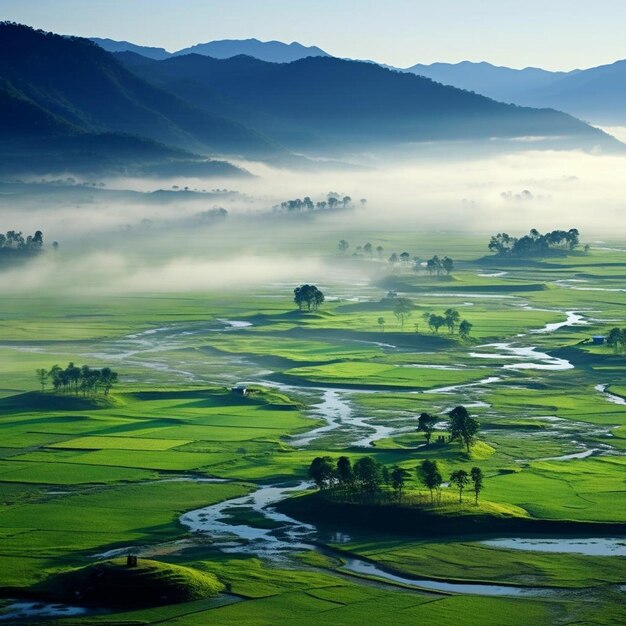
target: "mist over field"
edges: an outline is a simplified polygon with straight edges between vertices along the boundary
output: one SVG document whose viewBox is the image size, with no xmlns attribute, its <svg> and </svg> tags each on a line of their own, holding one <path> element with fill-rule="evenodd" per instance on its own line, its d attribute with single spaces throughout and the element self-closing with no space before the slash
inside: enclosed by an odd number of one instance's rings
<svg viewBox="0 0 626 626">
<path fill-rule="evenodd" d="M 244 164 L 255 176 L 244 180 L 183 178 L 160 179 L 102 178 L 104 186 L 95 190 L 88 201 L 77 202 L 61 185 L 43 205 L 37 195 L 24 197 L 16 207 L 4 198 L 1 211 L 4 224 L 17 225 L 26 232 L 42 229 L 48 243 L 55 240 L 62 244 L 57 254 L 48 253 L 26 266 L 12 268 L 0 274 L 0 285 L 5 292 L 23 292 L 34 288 L 115 293 L 192 290 L 210 288 L 236 289 L 275 281 L 321 280 L 333 267 L 331 257 L 340 238 L 357 227 L 372 239 L 386 230 L 437 231 L 486 235 L 504 231 L 517 236 L 532 228 L 547 229 L 577 227 L 586 242 L 618 238 L 625 234 L 626 227 L 620 218 L 626 201 L 625 156 L 590 154 L 577 151 L 526 151 L 486 157 L 460 158 L 452 155 L 415 159 L 373 159 L 366 165 L 312 172 L 279 169 L 256 162 Z M 271 208 L 286 200 L 310 196 L 314 201 L 323 200 L 330 190 L 353 198 L 353 208 L 288 216 Z M 174 192 L 165 204 L 147 195 L 155 190 L 172 188 L 208 191 L 187 197 L 183 191 Z M 220 207 L 229 212 L 223 219 L 202 218 L 202 213 Z M 132 197 L 107 197 L 108 191 L 142 191 Z M 432 251 L 412 251 L 425 257 Z"/>
</svg>

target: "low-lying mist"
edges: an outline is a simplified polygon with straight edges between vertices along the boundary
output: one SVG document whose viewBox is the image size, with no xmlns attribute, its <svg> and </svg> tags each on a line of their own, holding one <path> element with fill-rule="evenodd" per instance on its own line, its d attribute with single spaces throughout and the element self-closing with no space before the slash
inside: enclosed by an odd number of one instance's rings
<svg viewBox="0 0 626 626">
<path fill-rule="evenodd" d="M 449 156 L 443 156 L 439 145 L 436 158 L 394 159 L 371 158 L 359 167 L 322 167 L 315 171 L 289 171 L 258 163 L 244 163 L 256 177 L 242 180 L 165 179 L 107 179 L 90 194 L 77 196 L 56 187 L 52 195 L 1 196 L 2 230 L 43 231 L 48 246 L 55 239 L 61 246 L 23 265 L 5 267 L 0 274 L 0 287 L 5 294 L 38 290 L 73 293 L 178 292 L 217 289 L 237 289 L 277 282 L 334 281 L 337 269 L 331 257 L 340 238 L 369 240 L 395 233 L 396 240 L 410 242 L 412 234 L 440 231 L 489 234 L 506 230 L 515 236 L 534 228 L 541 230 L 579 228 L 585 241 L 614 239 L 625 234 L 621 219 L 626 197 L 626 156 L 534 150 L 460 159 L 451 144 Z M 314 202 L 326 199 L 328 191 L 352 197 L 353 209 L 292 215 L 271 210 L 283 201 L 310 196 Z M 367 279 L 362 269 L 342 277 L 349 282 Z M 189 189 L 158 198 L 150 193 L 156 189 L 174 190 Z M 217 209 L 226 209 L 227 218 L 214 216 Z"/>
</svg>

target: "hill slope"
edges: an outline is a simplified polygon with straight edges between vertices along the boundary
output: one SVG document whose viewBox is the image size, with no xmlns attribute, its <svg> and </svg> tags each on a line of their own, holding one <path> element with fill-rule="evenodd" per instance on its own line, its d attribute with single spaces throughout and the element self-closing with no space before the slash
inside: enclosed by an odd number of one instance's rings
<svg viewBox="0 0 626 626">
<path fill-rule="evenodd" d="M 3 22 L 0 26 L 0 73 L 5 89 L 10 89 L 55 116 L 85 131 L 95 133 L 108 132 L 133 134 L 188 150 L 216 154 L 231 154 L 260 157 L 280 153 L 280 148 L 257 133 L 231 120 L 212 114 L 142 80 L 129 71 L 112 56 L 88 40 L 69 38 L 34 30 L 23 26 Z"/>
<path fill-rule="evenodd" d="M 566 72 L 552 72 L 537 68 L 530 67 L 519 70 L 490 64 L 485 62 L 476 63 L 467 61 L 454 64 L 446 63 L 435 63 L 428 65 L 417 64 L 403 71 L 430 78 L 443 84 L 475 92 L 499 101 L 505 102 L 522 103 L 529 91 L 542 88 L 555 82 L 566 76 Z"/>
<path fill-rule="evenodd" d="M 198 105 L 208 108 L 219 106 L 219 95 L 237 104 L 230 107 L 231 115 L 243 123 L 253 125 L 295 149 L 343 144 L 350 148 L 370 146 L 375 144 L 446 140 L 469 140 L 494 138 L 545 137 L 583 147 L 619 145 L 606 135 L 567 115 L 553 110 L 538 110 L 499 103 L 482 96 L 439 84 L 426 78 L 389 70 L 370 63 L 343 60 L 330 57 L 310 57 L 287 64 L 274 64 L 243 56 L 222 60 L 187 54 L 156 62 L 127 56 L 122 58 L 136 73 L 177 93 Z"/>
</svg>

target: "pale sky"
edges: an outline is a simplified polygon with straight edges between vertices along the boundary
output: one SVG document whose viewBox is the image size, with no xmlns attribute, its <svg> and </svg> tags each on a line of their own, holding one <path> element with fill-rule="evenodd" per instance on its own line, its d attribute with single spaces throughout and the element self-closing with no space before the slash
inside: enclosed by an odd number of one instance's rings
<svg viewBox="0 0 626 626">
<path fill-rule="evenodd" d="M 15 21 L 58 33 L 104 37 L 174 50 L 210 40 L 255 37 L 262 40 L 298 41 L 306 45 L 316 45 L 337 56 L 373 60 L 401 67 L 419 63 L 471 61 L 485 61 L 513 67 L 537 66 L 552 70 L 590 67 L 626 58 L 626 0 L 228 0 L 0 0 L 0 19 Z"/>
</svg>

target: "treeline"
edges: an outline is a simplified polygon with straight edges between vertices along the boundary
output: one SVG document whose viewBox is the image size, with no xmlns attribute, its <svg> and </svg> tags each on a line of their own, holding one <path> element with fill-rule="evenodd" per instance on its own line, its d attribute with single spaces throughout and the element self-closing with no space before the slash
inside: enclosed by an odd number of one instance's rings
<svg viewBox="0 0 626 626">
<path fill-rule="evenodd" d="M 402 501 L 407 484 L 411 476 L 411 471 L 396 465 L 390 468 L 378 462 L 375 458 L 369 456 L 361 457 L 354 464 L 348 456 L 341 456 L 335 461 L 330 457 L 315 457 L 308 468 L 308 474 L 320 491 L 326 491 L 344 501 L 376 501 L 382 503 L 391 499 Z M 430 504 L 441 504 L 441 490 L 444 485 L 443 476 L 437 461 L 427 459 L 414 468 L 415 477 L 430 493 Z M 477 506 L 480 493 L 484 486 L 484 475 L 480 467 L 474 466 L 468 471 L 464 469 L 454 470 L 449 477 L 449 484 L 454 486 L 459 492 L 459 503 L 463 503 L 463 492 L 471 486 Z"/>
<path fill-rule="evenodd" d="M 42 251 L 43 247 L 43 234 L 41 230 L 37 230 L 33 235 L 24 236 L 20 231 L 11 230 L 4 233 L 0 233 L 0 256 L 25 255 L 35 255 Z M 53 244 L 55 248 L 59 245 L 56 242 Z"/>
<path fill-rule="evenodd" d="M 101 391 L 107 396 L 111 389 L 118 381 L 118 373 L 107 367 L 100 369 L 92 368 L 86 364 L 80 367 L 71 362 L 65 369 L 56 364 L 49 370 L 42 368 L 36 370 L 36 376 L 43 392 L 45 392 L 46 386 L 50 383 L 55 391 L 70 394 L 96 395 Z"/>
<path fill-rule="evenodd" d="M 522 257 L 539 256 L 554 251 L 573 251 L 580 245 L 580 234 L 577 228 L 572 228 L 567 231 L 563 230 L 556 230 L 543 234 L 536 229 L 531 229 L 528 235 L 518 238 L 513 237 L 506 233 L 499 233 L 491 237 L 487 248 L 499 256 L 518 256 Z"/>
<path fill-rule="evenodd" d="M 331 210 L 339 208 L 350 208 L 354 202 L 349 195 L 342 195 L 335 192 L 329 192 L 326 196 L 326 200 L 317 201 L 313 201 L 309 195 L 302 198 L 297 198 L 284 201 L 273 207 L 274 212 L 282 212 L 293 213 L 308 212 L 318 210 Z M 360 200 L 361 205 L 365 205 L 368 201 L 364 198 Z"/>
<path fill-rule="evenodd" d="M 372 257 L 375 250 L 378 257 L 381 258 L 384 252 L 384 248 L 381 244 L 374 248 L 373 243 L 367 242 L 365 244 L 356 246 L 351 256 L 364 257 L 362 256 Z M 342 238 L 337 245 L 337 248 L 340 253 L 345 254 L 350 250 L 350 243 Z"/>
</svg>

